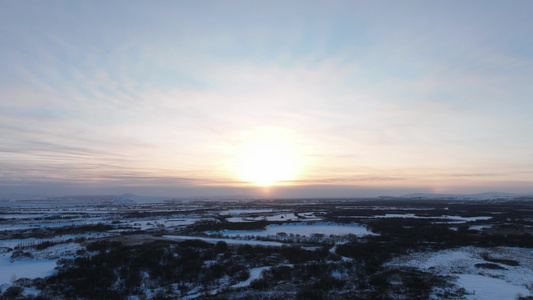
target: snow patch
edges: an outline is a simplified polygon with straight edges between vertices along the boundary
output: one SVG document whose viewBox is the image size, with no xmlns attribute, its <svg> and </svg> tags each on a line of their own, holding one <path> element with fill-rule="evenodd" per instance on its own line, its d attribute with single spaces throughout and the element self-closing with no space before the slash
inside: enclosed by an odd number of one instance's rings
<svg viewBox="0 0 533 300">
<path fill-rule="evenodd" d="M 458 287 L 464 287 L 467 291 L 476 293 L 466 298 L 471 300 L 476 299 L 514 299 L 518 293 L 524 296 L 532 295 L 528 288 L 533 287 L 533 254 L 530 249 L 507 247 L 481 248 L 472 247 L 464 247 L 460 248 L 443 250 L 434 252 L 421 252 L 395 258 L 385 265 L 414 267 L 442 275 L 451 275 L 460 277 L 457 282 Z M 477 264 L 490 263 L 483 258 L 484 254 L 496 259 L 513 260 L 518 262 L 518 266 L 496 263 L 503 269 L 494 269 L 480 268 Z"/>
<path fill-rule="evenodd" d="M 52 275 L 56 266 L 56 260 L 49 260 L 41 259 L 37 260 L 33 259 L 27 259 L 10 262 L 8 255 L 2 255 L 0 259 L 0 283 L 5 284 L 10 283 L 11 279 L 28 278 L 36 278 L 41 277 L 43 278 L 47 276 Z"/>
<path fill-rule="evenodd" d="M 285 224 L 281 225 L 270 225 L 266 227 L 266 230 L 262 231 L 224 231 L 223 234 L 230 236 L 264 236 L 275 235 L 283 233 L 290 235 L 290 234 L 304 236 L 310 236 L 314 234 L 322 234 L 326 236 L 334 235 L 336 236 L 340 236 L 352 234 L 357 236 L 376 235 L 363 226 L 356 224 L 349 225 L 329 224 Z"/>
<path fill-rule="evenodd" d="M 262 267 L 254 268 L 250 269 L 250 277 L 246 280 L 236 284 L 232 286 L 233 288 L 244 287 L 249 286 L 252 281 L 260 278 L 263 271 L 264 270 L 272 268 L 269 266 L 266 266 Z"/>
<path fill-rule="evenodd" d="M 524 287 L 511 284 L 501 279 L 478 275 L 466 274 L 459 274 L 457 282 L 458 285 L 465 288 L 470 295 L 465 295 L 467 300 L 511 300 L 516 299 L 518 295 L 528 295 L 530 294 L 529 290 Z"/>
<path fill-rule="evenodd" d="M 166 235 L 162 237 L 164 238 L 174 240 L 201 240 L 210 243 L 216 243 L 220 241 L 226 242 L 227 244 L 248 245 L 274 246 L 279 247 L 284 245 L 283 243 L 279 242 L 268 241 L 246 240 L 235 239 L 223 238 L 212 238 L 193 236 Z"/>
</svg>

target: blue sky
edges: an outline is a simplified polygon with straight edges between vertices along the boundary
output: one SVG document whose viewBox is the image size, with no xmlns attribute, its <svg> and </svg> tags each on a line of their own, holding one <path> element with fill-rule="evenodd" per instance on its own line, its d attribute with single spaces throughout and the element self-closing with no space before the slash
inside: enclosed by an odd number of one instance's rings
<svg viewBox="0 0 533 300">
<path fill-rule="evenodd" d="M 264 193 L 263 182 L 272 196 L 361 196 L 415 192 L 482 192 L 486 191 L 533 192 L 533 117 L 533 3 L 527 1 L 156 1 L 0 1 L 0 193 L 116 193 L 133 191 L 142 194 L 189 195 L 247 194 Z"/>
</svg>

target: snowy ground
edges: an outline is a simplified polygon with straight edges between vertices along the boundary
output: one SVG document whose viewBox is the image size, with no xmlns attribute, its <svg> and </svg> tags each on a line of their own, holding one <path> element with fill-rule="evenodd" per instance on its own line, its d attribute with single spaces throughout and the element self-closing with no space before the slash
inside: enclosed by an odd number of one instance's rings
<svg viewBox="0 0 533 300">
<path fill-rule="evenodd" d="M 310 236 L 313 234 L 323 234 L 327 236 L 333 235 L 340 236 L 351 234 L 358 236 L 370 235 L 374 234 L 363 226 L 355 224 L 351 225 L 325 224 L 327 223 L 319 224 L 294 224 L 272 225 L 267 226 L 265 231 L 224 231 L 223 234 L 230 236 L 263 236 L 276 235 L 279 233 L 283 233 L 290 235 Z"/>
<path fill-rule="evenodd" d="M 235 216 L 225 219 L 229 222 L 242 222 L 263 221 L 261 220 L 268 221 L 273 221 L 277 222 L 284 221 L 291 221 L 295 222 L 300 221 L 320 221 L 323 219 L 315 216 L 314 213 L 305 213 L 298 216 L 294 213 L 284 213 L 280 214 L 251 217 L 253 216 Z"/>
<path fill-rule="evenodd" d="M 249 286 L 252 281 L 260 278 L 263 271 L 268 269 L 272 267 L 269 266 L 266 266 L 262 267 L 254 268 L 250 269 L 250 277 L 246 280 L 232 286 L 234 288 Z"/>
<path fill-rule="evenodd" d="M 465 274 L 458 275 L 457 285 L 465 288 L 471 295 L 465 296 L 469 300 L 491 300 L 489 299 L 500 300 L 515 299 L 519 296 L 523 296 L 530 295 L 530 291 L 526 288 L 521 286 L 517 286 L 501 279 L 479 275 Z"/>
<path fill-rule="evenodd" d="M 252 245 L 273 246 L 279 247 L 285 244 L 284 243 L 269 241 L 245 240 L 236 239 L 222 238 L 210 238 L 204 237 L 188 236 L 184 236 L 166 235 L 162 238 L 173 240 L 202 240 L 206 242 L 212 243 L 216 243 L 220 241 L 226 242 L 228 244 L 247 245 Z"/>
<path fill-rule="evenodd" d="M 0 284 L 5 284 L 10 283 L 13 279 L 26 278 L 32 278 L 45 277 L 52 274 L 58 260 L 62 258 L 74 258 L 76 251 L 85 248 L 78 243 L 72 242 L 66 243 L 60 242 L 82 236 L 80 235 L 65 235 L 50 239 L 37 239 L 33 238 L 27 239 L 16 239 L 0 241 L 0 246 L 4 252 L 0 253 Z M 12 260 L 11 257 L 13 252 L 5 250 L 8 248 L 15 248 L 18 246 L 35 245 L 43 241 L 59 242 L 57 244 L 38 251 L 32 248 L 24 248 L 23 251 L 31 253 L 34 258 L 25 258 Z M 82 235 L 87 238 L 94 238 L 110 235 L 106 233 L 93 233 Z"/>
<path fill-rule="evenodd" d="M 377 215 L 369 217 L 371 218 L 399 218 L 422 219 L 429 219 L 446 220 L 460 222 L 471 222 L 481 220 L 489 220 L 493 218 L 490 216 L 465 217 L 448 215 L 438 216 L 435 217 L 431 216 L 418 216 L 414 214 L 386 214 L 384 215 Z"/>
<path fill-rule="evenodd" d="M 45 277 L 52 274 L 56 265 L 57 259 L 26 259 L 10 262 L 10 254 L 2 253 L 0 256 L 0 284 L 9 284 L 12 279 L 25 278 L 30 278 Z"/>
<path fill-rule="evenodd" d="M 153 218 L 155 219 L 133 220 L 128 222 L 123 225 L 135 227 L 141 230 L 145 230 L 155 228 L 159 226 L 166 227 L 171 227 L 191 225 L 200 219 L 194 218 L 190 218 L 178 219 L 174 218 L 170 219 L 163 219 L 159 218 L 157 219 Z"/>
<path fill-rule="evenodd" d="M 304 207 L 298 209 L 297 204 L 311 204 L 306 202 L 269 203 L 264 206 L 237 204 L 215 206 L 192 203 L 156 205 L 85 205 L 81 203 L 59 204 L 40 202 L 36 204 L 22 203 L 0 203 L 0 232 L 4 231 L 5 240 L 0 240 L 0 284 L 7 286 L 15 278 L 29 278 L 44 277 L 53 273 L 58 259 L 75 257 L 76 251 L 85 248 L 74 239 L 82 237 L 88 241 L 94 238 L 117 236 L 126 244 L 139 243 L 161 239 L 172 240 L 186 240 L 197 239 L 212 243 L 221 241 L 235 245 L 255 245 L 279 247 L 296 243 L 304 249 L 311 250 L 321 249 L 317 245 L 325 241 L 336 244 L 329 250 L 333 255 L 340 244 L 352 239 L 346 235 L 364 236 L 375 235 L 363 225 L 327 223 L 336 219 L 327 213 L 328 209 L 342 210 L 347 209 L 354 210 L 353 215 L 336 217 L 359 219 L 367 223 L 375 221 L 390 222 L 390 218 L 396 218 L 395 222 L 425 221 L 407 219 L 427 219 L 427 224 L 447 224 L 450 230 L 458 231 L 458 224 L 465 224 L 471 229 L 484 233 L 486 228 L 497 227 L 501 218 L 493 217 L 486 211 L 477 216 L 475 210 L 467 214 L 462 210 L 449 210 L 445 207 L 446 215 L 430 214 L 424 217 L 425 211 L 435 208 L 411 207 L 342 205 L 322 208 Z M 458 288 L 462 287 L 469 293 L 464 297 L 468 300 L 516 299 L 519 294 L 523 296 L 533 295 L 533 253 L 531 249 L 503 247 L 489 248 L 465 247 L 434 252 L 414 253 L 394 259 L 386 265 L 413 267 L 440 275 L 451 275 Z M 250 231 L 244 230 L 203 232 L 220 238 L 184 235 L 195 231 L 185 227 L 199 221 L 224 222 L 223 218 L 228 222 L 246 222 L 269 221 L 283 225 L 268 225 L 265 230 Z M 56 232 L 57 227 L 77 225 L 98 224 L 112 225 L 114 229 L 100 232 L 82 231 L 78 234 L 68 234 L 39 239 L 40 235 L 28 233 Z M 261 272 L 271 267 L 267 266 L 254 268 L 257 264 L 247 266 L 250 270 L 250 278 L 232 286 L 227 282 L 223 287 L 245 288 L 255 279 L 261 278 Z M 25 258 L 11 262 L 11 256 L 15 248 L 32 253 L 33 258 Z M 517 260 L 518 265 L 514 266 L 499 262 L 490 262 L 483 258 L 484 253 L 495 259 Z M 34 246 L 45 241 L 59 244 L 39 250 Z M 199 290 L 192 289 L 187 297 L 192 298 L 203 295 Z M 332 276 L 340 278 L 347 275 L 338 269 Z M 246 224 L 230 224 L 235 228 L 247 228 Z M 125 231 L 135 231 L 132 235 L 119 236 Z M 500 266 L 495 268 L 479 266 L 481 264 Z M 316 234 L 334 238 L 314 238 Z M 346 261 L 351 261 L 346 257 L 340 257 Z M 217 288 L 210 293 L 216 294 Z M 50 230 L 39 230 L 46 227 Z M 362 212 L 358 215 L 359 207 Z"/>
<path fill-rule="evenodd" d="M 457 276 L 457 287 L 464 287 L 469 294 L 466 299 L 473 300 L 493 300 L 516 299 L 518 294 L 525 296 L 533 295 L 533 253 L 531 249 L 504 247 L 488 248 L 465 247 L 445 250 L 434 252 L 415 253 L 395 259 L 386 265 L 393 266 L 401 266 L 416 267 L 426 271 L 430 271 L 436 274 Z M 491 258 L 513 260 L 517 261 L 520 265 L 514 266 L 503 263 L 489 262 L 481 256 L 487 253 Z M 476 264 L 486 264 L 487 262 L 497 265 L 503 269 L 492 269 L 480 267 L 476 267 Z"/>
</svg>

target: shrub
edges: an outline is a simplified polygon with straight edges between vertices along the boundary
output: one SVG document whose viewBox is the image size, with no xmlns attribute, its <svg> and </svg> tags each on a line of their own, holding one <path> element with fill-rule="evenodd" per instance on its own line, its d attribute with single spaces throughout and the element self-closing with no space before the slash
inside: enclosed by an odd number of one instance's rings
<svg viewBox="0 0 533 300">
<path fill-rule="evenodd" d="M 501 259 L 490 257 L 490 255 L 486 252 L 481 255 L 483 259 L 489 262 L 496 263 L 501 263 L 510 266 L 518 266 L 519 264 L 519 262 L 515 260 L 507 259 Z"/>
<path fill-rule="evenodd" d="M 120 246 L 123 245 L 119 242 L 112 242 L 108 240 L 99 240 L 101 241 L 96 241 L 91 243 L 86 246 L 86 249 L 89 251 L 102 251 L 107 250 L 111 248 L 115 248 Z"/>
<path fill-rule="evenodd" d="M 490 269 L 497 270 L 505 270 L 507 269 L 499 265 L 492 263 L 481 263 L 479 264 L 475 264 L 475 267 L 480 268 Z"/>
<path fill-rule="evenodd" d="M 222 241 L 220 241 L 215 244 L 215 249 L 214 249 L 216 253 L 224 253 L 228 250 L 228 246 L 226 242 Z"/>
<path fill-rule="evenodd" d="M 321 291 L 307 287 L 298 292 L 296 296 L 296 300 L 319 300 L 326 299 Z"/>
<path fill-rule="evenodd" d="M 17 286 L 9 286 L 11 287 L 7 288 L 3 295 L 3 298 L 8 299 L 14 299 L 20 295 L 24 290 L 24 288 Z"/>
<path fill-rule="evenodd" d="M 44 241 L 40 243 L 35 246 L 36 249 L 39 250 L 43 250 L 52 246 L 56 245 L 58 243 L 56 243 L 49 241 Z"/>
<path fill-rule="evenodd" d="M 239 281 L 244 281 L 250 278 L 250 273 L 248 269 L 246 269 L 244 270 L 238 271 L 235 275 L 235 277 L 234 278 Z"/>
<path fill-rule="evenodd" d="M 33 255 L 29 252 L 25 252 L 21 250 L 16 250 L 14 251 L 13 251 L 11 256 L 11 260 L 17 259 L 28 258 L 33 258 Z"/>
<path fill-rule="evenodd" d="M 192 240 L 187 240 L 179 242 L 179 245 L 183 247 L 189 247 L 200 248 L 204 249 L 212 247 L 212 244 L 209 243 L 205 241 L 198 239 L 190 239 Z"/>
<path fill-rule="evenodd" d="M 257 290 L 264 290 L 268 288 L 269 287 L 269 283 L 266 279 L 260 278 L 262 279 L 256 279 L 252 281 L 251 280 L 250 286 L 252 289 Z"/>
</svg>

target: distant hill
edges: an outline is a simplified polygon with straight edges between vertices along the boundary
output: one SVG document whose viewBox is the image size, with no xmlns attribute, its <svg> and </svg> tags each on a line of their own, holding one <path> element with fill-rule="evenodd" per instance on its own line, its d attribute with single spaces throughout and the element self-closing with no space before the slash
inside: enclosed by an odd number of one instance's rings
<svg viewBox="0 0 533 300">
<path fill-rule="evenodd" d="M 113 199 L 111 202 L 115 204 L 147 204 L 160 203 L 171 200 L 171 199 L 167 198 L 163 198 L 147 197 L 135 195 L 133 194 L 125 193 Z"/>
<path fill-rule="evenodd" d="M 435 199 L 458 200 L 485 200 L 508 199 L 512 199 L 524 197 L 533 197 L 533 194 L 504 193 L 500 192 L 485 192 L 487 193 L 467 194 L 443 194 L 421 193 L 417 193 L 409 194 L 398 197 L 398 198 L 419 199 Z"/>
</svg>

